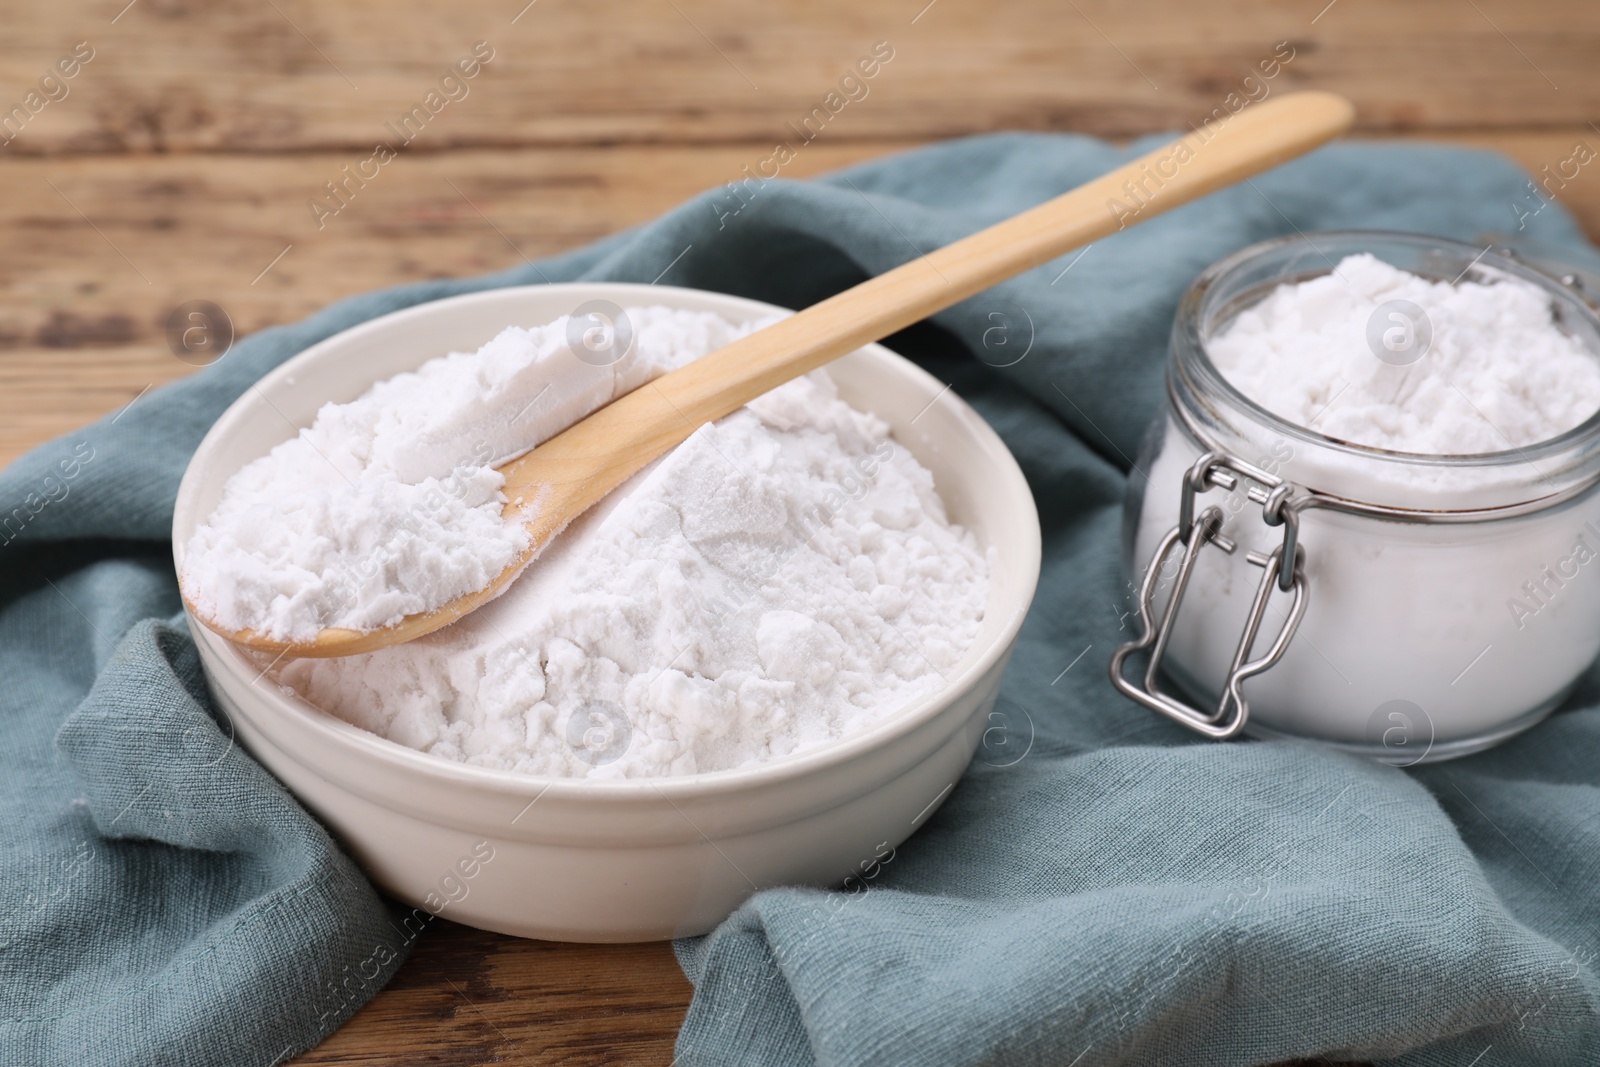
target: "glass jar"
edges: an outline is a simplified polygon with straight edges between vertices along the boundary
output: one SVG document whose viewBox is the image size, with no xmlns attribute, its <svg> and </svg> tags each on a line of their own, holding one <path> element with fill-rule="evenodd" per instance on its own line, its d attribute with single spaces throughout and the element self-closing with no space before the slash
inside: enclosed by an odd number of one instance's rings
<svg viewBox="0 0 1600 1067">
<path fill-rule="evenodd" d="M 1420 455 L 1360 446 L 1288 422 L 1245 397 L 1224 378 L 1207 355 L 1207 342 L 1275 288 L 1328 273 L 1343 256 L 1363 252 L 1427 279 L 1501 284 L 1515 278 L 1547 293 L 1554 322 L 1600 360 L 1600 319 L 1564 284 L 1522 263 L 1453 241 L 1396 233 L 1338 232 L 1278 239 L 1247 248 L 1209 267 L 1184 294 L 1173 328 L 1165 410 L 1148 435 L 1128 487 L 1124 549 L 1142 634 L 1116 650 L 1112 680 L 1124 694 L 1212 738 L 1240 733 L 1311 738 L 1400 765 L 1461 756 L 1488 747 L 1534 724 L 1559 704 L 1600 649 L 1600 413 L 1551 440 L 1518 449 L 1473 455 Z"/>
</svg>

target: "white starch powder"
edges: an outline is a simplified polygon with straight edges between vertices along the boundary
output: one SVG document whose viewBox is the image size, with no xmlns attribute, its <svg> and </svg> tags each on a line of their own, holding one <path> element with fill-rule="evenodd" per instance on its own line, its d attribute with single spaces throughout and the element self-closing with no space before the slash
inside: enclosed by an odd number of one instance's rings
<svg viewBox="0 0 1600 1067">
<path fill-rule="evenodd" d="M 1213 362 L 1239 391 L 1289 422 L 1350 443 L 1389 450 L 1433 455 L 1489 453 L 1524 447 L 1574 428 L 1600 408 L 1600 364 L 1552 322 L 1548 298 L 1530 285 L 1511 280 L 1493 284 L 1432 282 L 1365 254 L 1344 257 L 1331 274 L 1280 288 L 1244 312 L 1206 346 Z M 1382 313 L 1390 301 L 1406 301 L 1423 310 L 1431 340 L 1412 363 L 1377 359 L 1369 340 L 1377 313 L 1376 332 L 1400 331 L 1402 344 L 1411 324 Z"/>
<path fill-rule="evenodd" d="M 449 628 L 401 646 L 341 659 L 283 661 L 276 678 L 324 710 L 404 745 L 474 765 L 553 776 L 625 777 L 675 775 L 735 768 L 856 733 L 937 688 L 975 641 L 988 594 L 988 561 L 972 534 L 949 523 L 928 471 L 893 441 L 883 420 L 849 407 L 821 371 L 781 387 L 695 435 L 574 523 L 500 598 Z M 594 368 L 571 355 L 564 320 L 536 330 L 509 329 L 476 354 L 449 356 L 380 384 L 351 404 L 326 406 L 311 429 L 239 472 L 209 525 L 196 533 L 185 562 L 186 589 L 203 588 L 222 619 L 297 636 L 327 625 L 378 625 L 471 589 L 520 547 L 516 531 L 500 521 L 499 476 L 490 469 L 637 384 L 748 332 L 712 314 L 628 308 L 636 337 L 631 352 L 612 368 Z"/>
</svg>

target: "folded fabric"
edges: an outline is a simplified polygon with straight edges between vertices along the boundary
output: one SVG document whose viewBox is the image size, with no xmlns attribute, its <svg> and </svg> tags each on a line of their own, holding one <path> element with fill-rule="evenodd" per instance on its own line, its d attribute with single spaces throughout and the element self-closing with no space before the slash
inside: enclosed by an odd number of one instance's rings
<svg viewBox="0 0 1600 1067">
<path fill-rule="evenodd" d="M 1413 773 L 1378 766 L 1301 743 L 1204 743 L 1115 696 L 1103 674 L 1105 656 L 1133 620 L 1118 549 L 1125 470 L 1158 406 L 1167 332 L 1180 290 L 1209 262 L 1254 240 L 1298 230 L 1390 227 L 1464 238 L 1516 226 L 1527 177 L 1494 155 L 1440 148 L 1341 144 L 1044 266 L 902 334 L 891 343 L 951 383 L 1004 435 L 1033 484 L 1045 533 L 1043 581 L 1005 684 L 1005 747 L 987 746 L 940 812 L 850 891 L 774 890 L 758 895 L 710 936 L 677 945 L 696 992 L 678 1047 L 682 1064 L 1244 1064 L 1316 1055 L 1422 1064 L 1562 1064 L 1600 1061 L 1594 953 L 1600 897 L 1600 685 L 1588 681 L 1562 714 L 1492 754 Z M 20 459 L 0 475 L 1 810 L 0 1063 L 267 1065 L 312 1045 L 382 986 L 413 939 L 311 817 L 239 748 L 209 702 L 179 610 L 167 539 L 174 495 L 188 457 L 212 420 L 261 374 L 320 338 L 387 311 L 478 288 L 577 279 L 661 281 L 803 306 L 1090 178 L 1137 152 L 1080 137 L 1004 135 L 953 142 L 806 183 L 753 180 L 710 192 L 652 223 L 578 252 L 486 278 L 405 286 L 344 301 L 302 323 L 250 336 L 214 366 Z M 1521 220 L 1529 237 L 1586 255 L 1573 220 L 1557 204 Z"/>
</svg>

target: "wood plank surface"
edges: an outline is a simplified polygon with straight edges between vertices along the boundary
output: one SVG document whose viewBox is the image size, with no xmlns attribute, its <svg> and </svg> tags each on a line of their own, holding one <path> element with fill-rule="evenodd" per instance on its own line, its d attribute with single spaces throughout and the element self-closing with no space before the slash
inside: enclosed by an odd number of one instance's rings
<svg viewBox="0 0 1600 1067">
<path fill-rule="evenodd" d="M 202 0 L 95 0 L 36 9 L 9 29 L 0 62 L 0 81 L 15 98 L 82 40 L 95 51 L 61 101 L 49 103 L 17 137 L 12 152 L 240 151 L 249 153 L 368 148 L 481 39 L 494 51 L 491 60 L 415 139 L 418 152 L 477 146 L 766 141 L 806 114 L 877 41 L 887 42 L 895 56 L 870 83 L 868 95 L 829 122 L 829 140 L 924 140 L 999 128 L 1062 129 L 1116 136 L 1177 127 L 1211 110 L 1281 40 L 1296 50 L 1279 84 L 1333 89 L 1354 98 L 1369 131 L 1584 126 L 1600 113 L 1593 58 L 1600 53 L 1600 6 L 1581 0 L 1520 3 L 1515 0 L 1290 0 L 1186 4 L 1164 0 L 980 3 L 969 0 L 824 0 L 750 5 L 739 0 L 462 0 L 446 4 L 289 0 L 244 5 Z"/>
<path fill-rule="evenodd" d="M 1000 129 L 1067 131 L 1122 138 L 1199 122 L 1273 54 L 1292 54 L 1269 89 L 1332 88 L 1356 100 L 1361 135 L 1425 137 L 1500 149 L 1531 169 L 1566 159 L 1577 141 L 1600 147 L 1600 5 L 1578 0 L 1292 0 L 1015 2 L 791 0 L 573 0 L 345 1 L 75 0 L 8 20 L 0 56 L 0 463 L 194 370 L 169 351 L 163 325 L 173 306 L 200 298 L 218 303 L 241 334 L 302 317 L 334 299 L 402 281 L 482 273 L 562 250 L 651 218 L 701 190 L 735 178 L 809 117 L 822 130 L 784 173 L 799 178 L 939 138 Z M 577 946 L 518 941 L 442 922 L 429 931 L 392 985 L 299 1064 L 671 1063 L 673 1038 L 691 993 L 666 946 Z M 320 229 L 306 202 L 381 143 L 395 145 L 398 157 Z M 1600 169 L 1586 168 L 1562 195 L 1593 236 L 1600 236 Z M 851 102 L 821 122 L 815 108 L 875 46 L 893 53 L 870 78 L 844 84 Z M 482 40 L 475 76 L 442 80 Z"/>
<path fill-rule="evenodd" d="M 512 939 L 441 920 L 429 925 L 407 963 L 384 991 L 314 1050 L 292 1061 L 295 1067 L 469 1067 L 484 1063 L 559 1064 L 568 1067 L 623 1063 L 645 1067 L 670 1067 L 673 1044 L 692 990 L 666 943 L 639 946 L 563 944 Z"/>
</svg>

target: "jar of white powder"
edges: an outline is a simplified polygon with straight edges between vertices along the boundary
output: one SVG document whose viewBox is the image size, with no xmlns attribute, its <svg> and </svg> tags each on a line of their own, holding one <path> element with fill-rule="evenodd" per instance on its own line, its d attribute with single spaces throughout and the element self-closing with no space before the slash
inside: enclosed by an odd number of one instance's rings
<svg viewBox="0 0 1600 1067">
<path fill-rule="evenodd" d="M 1149 435 L 1130 481 L 1124 541 L 1129 570 L 1125 621 L 1138 632 L 1112 658 L 1112 680 L 1124 694 L 1211 737 L 1248 733 L 1313 738 L 1400 765 L 1451 758 L 1486 748 L 1534 724 L 1559 704 L 1600 650 L 1600 319 L 1561 282 L 1517 262 L 1453 241 L 1400 234 L 1347 232 L 1283 238 L 1246 249 L 1208 268 L 1184 296 L 1174 326 L 1165 411 Z"/>
</svg>

